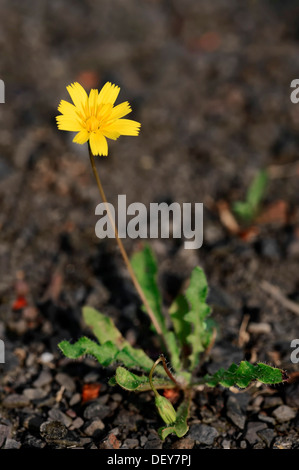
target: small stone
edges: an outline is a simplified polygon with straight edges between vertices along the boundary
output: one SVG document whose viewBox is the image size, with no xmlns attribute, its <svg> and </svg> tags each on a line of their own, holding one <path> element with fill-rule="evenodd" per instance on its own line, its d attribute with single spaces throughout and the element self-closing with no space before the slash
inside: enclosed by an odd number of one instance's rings
<svg viewBox="0 0 299 470">
<path fill-rule="evenodd" d="M 5 444 L 4 449 L 19 449 L 21 447 L 21 443 L 13 439 L 7 438 Z"/>
<path fill-rule="evenodd" d="M 34 436 L 30 434 L 28 434 L 25 438 L 22 448 L 28 448 L 26 447 L 32 448 L 30 447 L 37 448 L 43 448 L 46 446 L 46 442 L 44 442 L 40 439 L 39 439 Z"/>
<path fill-rule="evenodd" d="M 97 401 L 94 401 L 94 402 L 87 406 L 85 410 L 84 411 L 84 417 L 87 419 L 91 419 L 96 417 L 100 419 L 104 419 L 109 415 L 111 411 L 109 407 L 104 405 L 103 405 Z"/>
<path fill-rule="evenodd" d="M 177 441 L 172 445 L 172 449 L 193 449 L 195 442 L 193 439 L 187 438 L 182 438 Z"/>
<path fill-rule="evenodd" d="M 72 419 L 69 417 L 64 413 L 60 410 L 54 408 L 49 411 L 48 415 L 51 421 L 59 422 L 63 424 L 67 427 L 69 427 L 72 423 Z"/>
<path fill-rule="evenodd" d="M 37 400 L 45 398 L 47 395 L 48 394 L 47 391 L 40 389 L 32 388 L 28 388 L 23 391 L 23 395 L 27 397 L 30 400 Z"/>
<path fill-rule="evenodd" d="M 230 449 L 231 447 L 231 441 L 224 439 L 222 443 L 223 450 L 224 449 Z"/>
<path fill-rule="evenodd" d="M 100 444 L 99 448 L 102 449 L 119 449 L 120 447 L 120 442 L 113 433 L 110 433 L 107 437 L 107 438 L 103 440 Z"/>
<path fill-rule="evenodd" d="M 79 393 L 75 393 L 70 400 L 69 403 L 71 407 L 77 404 L 81 401 L 81 395 Z"/>
<path fill-rule="evenodd" d="M 287 405 L 291 407 L 298 408 L 299 410 L 299 382 L 291 384 L 290 385 L 289 383 L 285 389 L 285 400 Z"/>
<path fill-rule="evenodd" d="M 47 364 L 54 360 L 54 355 L 52 353 L 48 352 L 44 352 L 40 357 L 40 362 L 43 364 Z"/>
<path fill-rule="evenodd" d="M 148 437 L 148 439 L 144 446 L 144 449 L 154 449 L 159 450 L 157 449 L 162 449 L 162 442 L 160 438 L 159 438 L 157 434 L 150 433 Z"/>
<path fill-rule="evenodd" d="M 42 371 L 37 379 L 33 382 L 33 386 L 37 388 L 43 387 L 51 383 L 52 381 L 52 376 L 50 372 L 46 371 Z"/>
<path fill-rule="evenodd" d="M 97 382 L 99 378 L 99 374 L 95 372 L 90 372 L 84 376 L 84 383 L 93 383 Z"/>
<path fill-rule="evenodd" d="M 245 436 L 245 438 L 249 443 L 249 444 L 253 445 L 257 442 L 258 442 L 260 438 L 259 437 L 257 433 L 257 432 L 267 428 L 267 426 L 265 423 L 255 422 L 249 422 Z"/>
<path fill-rule="evenodd" d="M 143 447 L 147 441 L 147 437 L 145 436 L 141 436 L 140 441 L 140 445 Z"/>
<path fill-rule="evenodd" d="M 73 430 L 78 429 L 82 427 L 84 423 L 83 419 L 79 417 L 77 417 L 72 423 L 70 427 L 68 428 L 71 430 Z"/>
<path fill-rule="evenodd" d="M 258 436 L 260 436 L 267 446 L 268 447 L 270 448 L 272 442 L 275 436 L 274 430 L 268 428 L 260 431 L 257 431 Z"/>
<path fill-rule="evenodd" d="M 30 405 L 30 401 L 26 396 L 22 395 L 15 394 L 11 394 L 4 398 L 2 405 L 6 408 L 12 409 L 15 408 L 23 408 Z"/>
<path fill-rule="evenodd" d="M 125 440 L 123 446 L 121 447 L 125 447 L 124 446 L 128 449 L 132 449 L 137 447 L 139 446 L 139 442 L 138 439 L 129 438 Z"/>
<path fill-rule="evenodd" d="M 246 420 L 246 416 L 244 415 L 238 402 L 236 398 L 232 396 L 230 396 L 227 401 L 226 408 L 227 406 L 227 415 L 235 425 L 241 429 L 244 429 Z"/>
<path fill-rule="evenodd" d="M 281 423 L 289 421 L 294 418 L 295 418 L 296 414 L 296 413 L 293 409 L 286 405 L 281 405 L 273 411 L 273 415 L 276 419 L 277 421 Z"/>
<path fill-rule="evenodd" d="M 264 409 L 273 408 L 283 404 L 283 403 L 282 399 L 278 396 L 274 396 L 270 397 L 266 397 L 264 403 L 263 407 Z"/>
<path fill-rule="evenodd" d="M 97 436 L 105 427 L 104 423 L 100 419 L 96 419 L 88 423 L 87 422 L 87 426 L 84 429 L 84 433 L 88 436 L 93 437 L 97 437 Z"/>
<path fill-rule="evenodd" d="M 42 437 L 48 442 L 49 442 L 62 439 L 66 436 L 67 432 L 67 429 L 61 422 L 57 421 L 47 421 L 41 424 L 40 431 L 41 437 Z"/>
<path fill-rule="evenodd" d="M 242 449 L 246 449 L 247 448 L 247 444 L 245 440 L 242 440 L 240 443 L 240 448 Z"/>
<path fill-rule="evenodd" d="M 9 436 L 10 430 L 9 426 L 4 425 L 0 424 L 0 448 L 4 443 L 8 436 Z"/>
<path fill-rule="evenodd" d="M 76 389 L 76 385 L 74 381 L 71 377 L 66 374 L 62 373 L 58 373 L 55 378 L 56 381 L 68 391 L 72 393 L 74 393 Z"/>
<path fill-rule="evenodd" d="M 218 431 L 214 428 L 210 426 L 203 424 L 195 424 L 191 426 L 189 436 L 190 438 L 195 440 L 197 442 L 196 443 L 208 445 L 212 445 L 214 442 L 215 438 L 219 435 Z"/>
<path fill-rule="evenodd" d="M 292 447 L 292 440 L 285 437 L 277 437 L 274 442 L 273 445 L 273 449 L 291 449 Z"/>
<path fill-rule="evenodd" d="M 117 402 L 121 402 L 123 399 L 122 395 L 118 393 L 114 393 L 113 395 L 112 393 L 112 399 Z"/>
<path fill-rule="evenodd" d="M 259 420 L 272 425 L 275 425 L 275 419 L 262 413 L 260 413 L 259 412 L 258 417 Z"/>
</svg>

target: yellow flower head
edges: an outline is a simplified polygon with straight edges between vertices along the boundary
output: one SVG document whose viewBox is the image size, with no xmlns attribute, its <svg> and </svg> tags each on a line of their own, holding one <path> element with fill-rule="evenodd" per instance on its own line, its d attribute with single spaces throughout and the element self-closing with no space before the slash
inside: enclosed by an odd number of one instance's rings
<svg viewBox="0 0 299 470">
<path fill-rule="evenodd" d="M 121 135 L 138 136 L 140 128 L 140 123 L 132 120 L 122 118 L 131 112 L 131 107 L 127 101 L 115 106 L 114 105 L 120 91 L 119 87 L 108 82 L 103 87 L 99 93 L 96 89 L 91 89 L 89 97 L 84 89 L 79 83 L 76 82 L 66 87 L 74 104 L 72 104 L 64 100 L 60 102 L 58 109 L 62 114 L 56 117 L 58 129 L 67 131 L 78 132 L 74 138 L 73 141 L 79 144 L 83 144 L 89 141 L 91 150 L 94 155 L 108 156 L 108 146 L 106 138 L 115 140 Z"/>
</svg>

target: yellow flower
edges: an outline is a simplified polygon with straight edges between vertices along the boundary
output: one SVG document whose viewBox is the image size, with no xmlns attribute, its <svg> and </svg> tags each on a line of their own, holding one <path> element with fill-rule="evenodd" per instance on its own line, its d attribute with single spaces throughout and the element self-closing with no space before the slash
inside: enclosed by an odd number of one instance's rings
<svg viewBox="0 0 299 470">
<path fill-rule="evenodd" d="M 91 150 L 94 155 L 108 156 L 108 146 L 106 138 L 115 140 L 121 135 L 138 136 L 140 128 L 140 123 L 132 120 L 122 118 L 131 112 L 131 107 L 127 101 L 115 106 L 114 105 L 120 91 L 119 87 L 108 82 L 103 87 L 99 93 L 96 89 L 91 89 L 89 97 L 84 89 L 79 83 L 76 82 L 66 87 L 74 104 L 61 100 L 58 109 L 62 114 L 56 117 L 58 129 L 67 131 L 78 132 L 74 138 L 73 141 L 79 144 L 83 144 L 89 141 Z"/>
</svg>

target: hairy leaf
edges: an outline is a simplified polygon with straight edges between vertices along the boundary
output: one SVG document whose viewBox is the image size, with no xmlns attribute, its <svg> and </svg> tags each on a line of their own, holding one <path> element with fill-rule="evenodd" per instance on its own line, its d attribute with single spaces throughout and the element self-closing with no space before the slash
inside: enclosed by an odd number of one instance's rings
<svg viewBox="0 0 299 470">
<path fill-rule="evenodd" d="M 116 370 L 115 379 L 108 381 L 112 386 L 116 383 L 123 388 L 130 391 L 147 391 L 151 389 L 149 382 L 149 378 L 146 376 L 139 376 L 129 371 L 123 367 L 118 367 Z M 169 380 L 165 378 L 154 377 L 153 382 L 156 389 L 174 388 L 175 384 Z"/>
<path fill-rule="evenodd" d="M 162 312 L 162 306 L 161 297 L 157 283 L 157 263 L 151 248 L 147 245 L 145 245 L 144 249 L 134 254 L 131 259 L 131 264 L 135 274 L 144 292 L 146 298 L 164 335 L 166 332 L 165 320 Z"/>
<path fill-rule="evenodd" d="M 283 382 L 283 370 L 261 363 L 254 365 L 246 361 L 242 361 L 239 366 L 233 363 L 226 371 L 224 368 L 219 369 L 214 375 L 207 375 L 202 378 L 199 383 L 214 387 L 219 384 L 225 387 L 237 386 L 241 388 L 245 388 L 253 381 L 258 381 L 267 384 L 275 384 Z"/>
<path fill-rule="evenodd" d="M 177 418 L 174 424 L 167 426 L 161 427 L 158 431 L 160 437 L 163 441 L 170 433 L 176 434 L 180 438 L 184 436 L 188 432 L 189 428 L 187 423 L 188 413 L 189 415 L 190 398 L 188 397 L 179 405 L 177 412 Z"/>
<path fill-rule="evenodd" d="M 106 366 L 110 365 L 111 363 L 116 362 L 116 358 L 119 351 L 114 344 L 110 341 L 108 341 L 102 345 L 96 343 L 90 339 L 86 337 L 81 337 L 76 343 L 72 344 L 67 341 L 63 341 L 58 344 L 58 346 L 66 357 L 73 359 L 77 359 L 85 355 L 90 355 L 97 359 L 97 360 L 101 365 Z"/>
<path fill-rule="evenodd" d="M 185 316 L 189 310 L 189 306 L 185 296 L 179 295 L 174 301 L 171 305 L 169 309 L 169 313 L 173 324 L 175 333 L 180 343 L 180 346 L 182 347 L 187 343 L 187 338 L 191 331 L 191 327 L 190 323 L 185 320 Z"/>
<path fill-rule="evenodd" d="M 192 309 L 185 315 L 185 320 L 191 324 L 191 332 L 186 339 L 192 348 L 192 352 L 190 356 L 190 367 L 192 371 L 198 364 L 200 353 L 203 352 L 208 345 L 211 337 L 212 328 L 211 324 L 207 322 L 207 317 L 211 314 L 211 309 L 206 302 L 208 291 L 207 281 L 203 270 L 199 267 L 195 267 L 192 273 L 189 286 L 186 292 L 186 297 Z"/>
<path fill-rule="evenodd" d="M 85 306 L 83 309 L 83 315 L 85 322 L 92 330 L 94 334 L 100 343 L 103 344 L 110 340 L 114 344 L 119 352 L 118 357 L 118 361 L 123 363 L 127 367 L 135 368 L 136 367 L 148 372 L 149 372 L 153 364 L 153 362 L 142 349 L 135 349 L 125 340 L 110 318 L 91 307 Z"/>
</svg>

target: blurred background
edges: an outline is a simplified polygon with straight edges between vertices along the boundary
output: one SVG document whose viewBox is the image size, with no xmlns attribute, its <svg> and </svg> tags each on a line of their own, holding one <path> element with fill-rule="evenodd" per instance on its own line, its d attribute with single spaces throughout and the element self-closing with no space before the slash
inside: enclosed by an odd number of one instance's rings
<svg viewBox="0 0 299 470">
<path fill-rule="evenodd" d="M 193 267 L 199 264 L 205 271 L 210 287 L 210 301 L 221 332 L 213 354 L 216 366 L 243 359 L 262 360 L 298 374 L 298 366 L 290 362 L 290 341 L 299 336 L 299 190 L 299 106 L 290 101 L 290 82 L 299 76 L 299 7 L 297 1 L 151 0 L 115 0 L 31 1 L 0 0 L 0 77 L 5 83 L 5 104 L 0 104 L 0 337 L 6 340 L 6 361 L 2 383 L 18 392 L 24 389 L 24 366 L 29 384 L 41 370 L 32 359 L 49 352 L 53 361 L 61 359 L 56 344 L 62 339 L 76 339 L 82 334 L 81 306 L 87 303 L 112 316 L 131 343 L 142 345 L 154 356 L 158 352 L 147 340 L 147 320 L 140 311 L 140 305 L 113 240 L 100 241 L 93 232 L 97 219 L 93 212 L 100 200 L 90 167 L 87 146 L 72 144 L 72 133 L 57 131 L 55 120 L 60 99 L 70 100 L 65 87 L 76 80 L 87 89 L 102 87 L 107 80 L 119 85 L 121 90 L 117 103 L 128 100 L 134 109 L 129 117 L 142 123 L 140 137 L 125 137 L 109 142 L 109 157 L 96 159 L 108 200 L 116 205 L 118 194 L 127 194 L 127 204 L 134 202 L 204 202 L 204 242 L 200 250 L 184 250 L 183 240 L 149 240 L 158 259 L 165 306 L 169 304 L 184 285 Z M 234 209 L 236 201 L 246 202 L 250 186 L 262 171 L 267 173 L 267 184 L 261 184 L 256 211 L 245 218 Z M 130 255 L 140 247 L 140 242 L 127 239 L 125 244 Z"/>
</svg>

